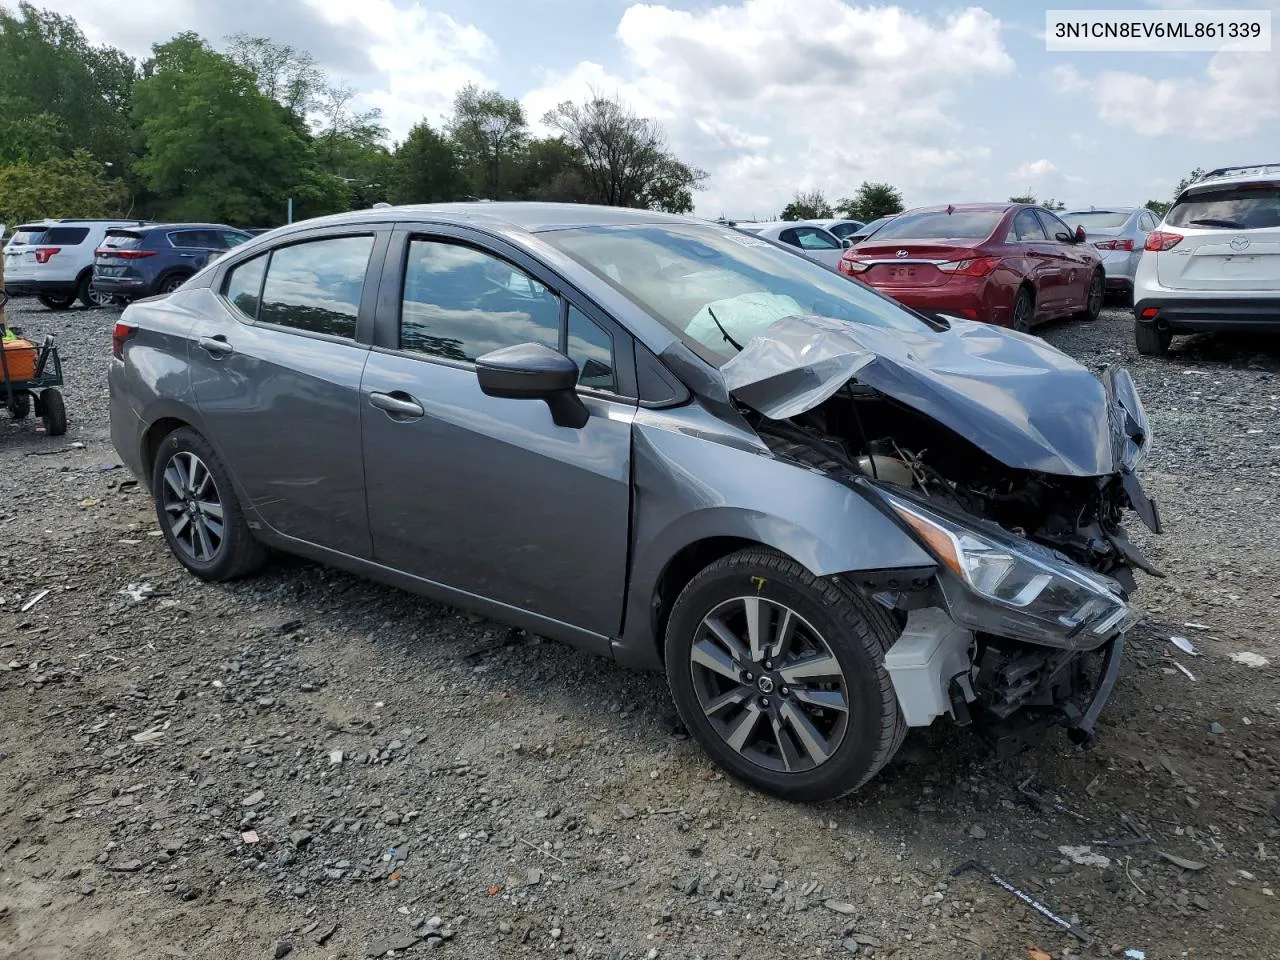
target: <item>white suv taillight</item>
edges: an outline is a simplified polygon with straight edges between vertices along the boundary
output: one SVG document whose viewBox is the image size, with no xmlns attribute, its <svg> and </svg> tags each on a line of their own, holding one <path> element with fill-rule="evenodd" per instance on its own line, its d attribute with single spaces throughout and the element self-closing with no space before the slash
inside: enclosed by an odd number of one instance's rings
<svg viewBox="0 0 1280 960">
<path fill-rule="evenodd" d="M 1169 250 L 1176 246 L 1183 238 L 1182 234 L 1154 231 L 1147 236 L 1143 251 L 1161 252 Z"/>
</svg>

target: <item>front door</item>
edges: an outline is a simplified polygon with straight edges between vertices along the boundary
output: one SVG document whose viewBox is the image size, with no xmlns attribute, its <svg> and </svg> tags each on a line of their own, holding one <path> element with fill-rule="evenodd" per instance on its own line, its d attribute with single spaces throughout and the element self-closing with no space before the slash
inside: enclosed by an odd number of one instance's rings
<svg viewBox="0 0 1280 960">
<path fill-rule="evenodd" d="M 379 237 L 372 231 L 319 238 L 279 247 L 232 267 L 216 291 L 206 291 L 216 305 L 203 312 L 188 349 L 196 402 L 215 443 L 245 496 L 263 521 L 281 534 L 358 557 L 370 557 L 361 446 L 360 379 L 370 350 L 357 342 L 357 325 L 363 314 L 371 320 L 377 290 L 366 283 Z"/>
<path fill-rule="evenodd" d="M 393 241 L 382 283 L 375 348 L 363 373 L 361 406 L 369 517 L 376 561 L 463 592 L 605 636 L 617 636 L 621 622 L 629 535 L 631 423 L 637 406 L 619 383 L 614 339 L 626 334 L 553 289 L 554 279 L 516 250 L 466 235 L 405 234 Z M 544 401 L 497 399 L 481 392 L 472 361 L 493 349 L 534 341 L 566 352 L 580 364 L 579 393 L 591 414 L 581 429 L 556 426 Z"/>
</svg>

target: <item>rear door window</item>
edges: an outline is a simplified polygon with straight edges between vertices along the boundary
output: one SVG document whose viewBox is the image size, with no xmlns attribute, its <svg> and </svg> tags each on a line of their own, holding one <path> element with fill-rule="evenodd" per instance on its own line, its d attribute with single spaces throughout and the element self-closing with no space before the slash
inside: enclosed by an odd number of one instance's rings
<svg viewBox="0 0 1280 960">
<path fill-rule="evenodd" d="M 1013 242 L 1045 242 L 1048 238 L 1035 214 L 1030 208 L 1019 211 L 1015 216 L 1011 226 L 1008 241 Z"/>
<path fill-rule="evenodd" d="M 841 249 L 840 244 L 825 232 L 815 228 L 797 228 L 794 232 L 799 246 L 804 249 L 813 250 L 820 250 Z"/>
<path fill-rule="evenodd" d="M 48 245 L 73 246 L 84 242 L 88 235 L 88 228 L 80 227 L 51 227 L 45 233 L 43 238 L 40 242 Z"/>
<path fill-rule="evenodd" d="M 1280 183 L 1257 183 L 1199 191 L 1176 203 L 1167 215 L 1166 223 L 1171 226 L 1198 229 L 1254 229 L 1280 226 Z"/>
<path fill-rule="evenodd" d="M 271 253 L 258 312 L 258 321 L 303 331 L 354 340 L 360 302 L 374 240 L 372 235 L 348 237 L 335 237 L 303 242 L 275 249 Z"/>
<path fill-rule="evenodd" d="M 178 248 L 190 248 L 201 249 L 220 248 L 220 240 L 211 230 L 185 230 L 172 232 L 168 234 L 171 245 Z"/>
</svg>

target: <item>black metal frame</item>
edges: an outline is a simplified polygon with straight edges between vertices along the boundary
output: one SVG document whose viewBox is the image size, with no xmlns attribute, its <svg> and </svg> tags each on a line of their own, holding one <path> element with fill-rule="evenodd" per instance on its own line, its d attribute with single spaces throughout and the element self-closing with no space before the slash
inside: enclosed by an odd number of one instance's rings
<svg viewBox="0 0 1280 960">
<path fill-rule="evenodd" d="M 60 356 L 52 336 L 47 336 L 44 342 L 39 348 L 33 377 L 28 380 L 14 380 L 10 377 L 6 352 L 0 343 L 0 383 L 5 387 L 4 398 L 7 408 L 13 409 L 15 393 L 27 392 L 61 386 L 64 382 Z M 51 360 L 53 372 L 45 374 Z"/>
</svg>

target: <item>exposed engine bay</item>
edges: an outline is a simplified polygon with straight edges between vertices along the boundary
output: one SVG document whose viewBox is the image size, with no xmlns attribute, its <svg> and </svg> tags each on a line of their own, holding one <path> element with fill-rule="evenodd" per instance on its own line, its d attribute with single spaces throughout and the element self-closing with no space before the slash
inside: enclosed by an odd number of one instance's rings
<svg viewBox="0 0 1280 960">
<path fill-rule="evenodd" d="M 824 403 L 784 422 L 748 412 L 754 428 L 776 454 L 820 469 L 850 472 L 912 489 L 930 498 L 939 498 L 967 514 L 993 521 L 1012 533 L 1055 549 L 1082 565 L 1117 580 L 1128 592 L 1134 588 L 1133 568 L 1162 576 L 1130 542 L 1122 524 L 1131 501 L 1119 474 L 1102 477 L 1060 476 L 1010 468 L 1000 463 L 960 435 L 873 388 L 852 381 Z"/>
</svg>

